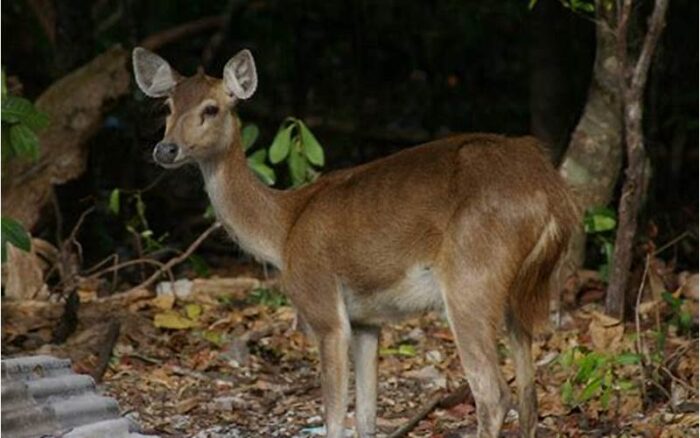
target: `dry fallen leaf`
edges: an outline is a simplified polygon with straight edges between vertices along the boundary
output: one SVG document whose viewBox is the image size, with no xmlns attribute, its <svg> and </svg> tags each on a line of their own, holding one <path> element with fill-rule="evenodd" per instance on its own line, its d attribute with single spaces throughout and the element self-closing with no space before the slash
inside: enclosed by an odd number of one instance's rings
<svg viewBox="0 0 700 438">
<path fill-rule="evenodd" d="M 149 302 L 152 306 L 162 310 L 169 310 L 173 308 L 175 301 L 175 296 L 172 294 L 160 294 L 154 298 Z"/>
<path fill-rule="evenodd" d="M 154 315 L 154 325 L 159 328 L 176 329 L 187 329 L 199 326 L 197 322 L 187 318 L 172 310 Z"/>
<path fill-rule="evenodd" d="M 614 353 L 619 351 L 620 349 L 624 331 L 624 326 L 621 321 L 617 319 L 596 311 L 592 312 L 592 319 L 588 328 L 594 348 L 599 351 L 610 352 Z"/>
</svg>

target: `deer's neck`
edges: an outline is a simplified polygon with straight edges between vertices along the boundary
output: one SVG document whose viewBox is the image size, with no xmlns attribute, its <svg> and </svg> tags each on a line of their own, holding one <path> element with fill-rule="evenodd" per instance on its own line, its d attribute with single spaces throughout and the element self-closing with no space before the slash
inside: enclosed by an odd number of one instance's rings
<svg viewBox="0 0 700 438">
<path fill-rule="evenodd" d="M 281 269 L 283 247 L 289 227 L 292 210 L 289 199 L 284 192 L 272 189 L 264 185 L 248 167 L 244 151 L 238 142 L 233 143 L 223 157 L 200 164 L 208 194 L 217 216 L 233 239 L 248 253 Z"/>
</svg>

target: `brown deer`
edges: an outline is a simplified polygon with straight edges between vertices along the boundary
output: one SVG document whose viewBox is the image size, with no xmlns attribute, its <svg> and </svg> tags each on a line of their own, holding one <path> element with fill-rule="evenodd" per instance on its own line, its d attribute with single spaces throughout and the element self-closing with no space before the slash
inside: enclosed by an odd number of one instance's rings
<svg viewBox="0 0 700 438">
<path fill-rule="evenodd" d="M 510 390 L 498 368 L 497 339 L 502 326 L 506 327 L 516 367 L 520 426 L 524 438 L 536 435 L 537 407 L 531 346 L 533 328 L 547 314 L 550 284 L 579 215 L 571 194 L 535 139 L 485 134 L 460 135 L 415 147 L 357 167 L 330 173 L 299 189 L 280 191 L 265 186 L 248 168 L 235 111 L 236 102 L 250 98 L 257 88 L 256 68 L 251 53 L 244 49 L 227 62 L 220 80 L 202 74 L 182 78 L 164 59 L 139 47 L 132 52 L 136 81 L 146 96 L 165 99 L 170 109 L 163 139 L 152 152 L 156 163 L 169 169 L 192 161 L 201 169 L 208 195 L 220 221 L 242 249 L 280 269 L 283 289 L 319 340 L 322 391 L 328 437 L 341 437 L 348 403 L 349 349 L 353 357 L 356 376 L 356 421 L 359 437 L 375 437 L 378 339 L 381 324 L 432 310 L 445 310 L 477 408 L 479 437 L 497 437 L 510 403 Z"/>
</svg>

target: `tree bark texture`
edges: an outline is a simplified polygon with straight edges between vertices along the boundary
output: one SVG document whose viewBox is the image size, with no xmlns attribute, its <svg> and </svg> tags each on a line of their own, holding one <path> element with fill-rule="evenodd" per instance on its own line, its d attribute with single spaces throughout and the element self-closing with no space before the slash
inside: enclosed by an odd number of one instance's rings
<svg viewBox="0 0 700 438">
<path fill-rule="evenodd" d="M 622 99 L 619 78 L 619 74 L 621 66 L 616 44 L 615 25 L 615 9 L 606 9 L 601 0 L 596 0 L 596 51 L 593 74 L 587 101 L 581 118 L 573 133 L 567 150 L 559 168 L 560 172 L 578 196 L 580 206 L 584 211 L 597 206 L 607 206 L 611 201 L 622 163 Z M 567 269 L 575 270 L 583 264 L 585 252 L 585 235 L 582 228 L 572 236 L 571 249 L 568 256 Z"/>
<path fill-rule="evenodd" d="M 624 315 L 625 294 L 632 262 L 632 252 L 634 240 L 637 230 L 637 219 L 641 204 L 644 186 L 645 154 L 643 127 L 643 101 L 650 63 L 665 24 L 665 17 L 669 0 L 656 0 L 642 48 L 638 58 L 633 66 L 628 61 L 628 50 L 627 46 L 628 32 L 628 25 L 632 11 L 632 0 L 625 0 L 619 13 L 618 28 L 618 48 L 623 67 L 620 80 L 624 101 L 624 128 L 627 157 L 628 162 L 618 210 L 618 225 L 610 277 L 606 298 L 606 314 L 622 319 Z"/>
<path fill-rule="evenodd" d="M 50 199 L 53 185 L 63 183 L 77 177 L 84 171 L 88 152 L 88 141 L 101 126 L 104 114 L 114 101 L 129 92 L 130 76 L 127 66 L 129 56 L 125 50 L 116 47 L 107 51 L 87 64 L 52 84 L 36 101 L 36 107 L 49 115 L 49 126 L 40 133 L 40 157 L 34 162 L 23 159 L 12 160 L 4 167 L 2 175 L 2 214 L 20 221 L 26 229 L 30 229 L 37 223 L 42 209 Z"/>
</svg>

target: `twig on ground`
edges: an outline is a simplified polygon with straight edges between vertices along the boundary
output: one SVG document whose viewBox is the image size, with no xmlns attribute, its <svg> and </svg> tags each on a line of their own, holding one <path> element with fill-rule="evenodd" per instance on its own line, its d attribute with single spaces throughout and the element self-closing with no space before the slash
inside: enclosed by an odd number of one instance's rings
<svg viewBox="0 0 700 438">
<path fill-rule="evenodd" d="M 147 279 L 132 289 L 145 289 L 151 286 L 162 275 L 176 265 L 186 260 L 201 244 L 208 236 L 221 227 L 220 222 L 214 222 L 211 226 L 204 231 L 185 251 L 178 256 L 171 259 L 162 266 L 159 270 L 154 273 Z"/>
<path fill-rule="evenodd" d="M 412 430 L 426 417 L 436 408 L 448 409 L 457 405 L 466 400 L 471 392 L 467 383 L 465 383 L 446 396 L 441 393 L 433 396 L 431 400 L 418 410 L 414 416 L 410 418 L 408 422 L 395 431 L 390 434 L 387 438 L 400 438 L 406 435 Z"/>
<path fill-rule="evenodd" d="M 120 321 L 111 321 L 107 330 L 107 333 L 99 351 L 98 358 L 98 364 L 91 374 L 94 380 L 98 383 L 100 383 L 107 369 L 112 353 L 114 347 L 119 337 L 121 326 Z"/>
</svg>

